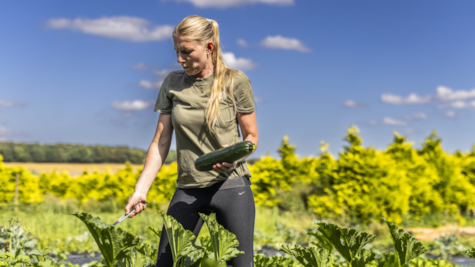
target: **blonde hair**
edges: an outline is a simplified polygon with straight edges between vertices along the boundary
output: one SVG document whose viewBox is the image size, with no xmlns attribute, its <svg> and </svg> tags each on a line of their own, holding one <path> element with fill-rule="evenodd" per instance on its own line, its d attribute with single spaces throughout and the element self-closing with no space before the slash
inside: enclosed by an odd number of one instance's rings
<svg viewBox="0 0 475 267">
<path fill-rule="evenodd" d="M 173 37 L 184 36 L 186 39 L 205 45 L 211 40 L 214 44 L 214 48 L 211 54 L 215 74 L 212 87 L 210 92 L 209 99 L 205 113 L 206 123 L 211 133 L 214 126 L 218 123 L 219 115 L 219 109 L 221 102 L 225 100 L 229 97 L 234 108 L 235 114 L 237 114 L 237 107 L 233 92 L 234 78 L 233 71 L 237 74 L 242 74 L 238 71 L 236 71 L 228 67 L 224 61 L 222 55 L 222 50 L 220 46 L 218 23 L 213 20 L 207 19 L 197 15 L 193 15 L 185 18 L 176 26 L 173 32 Z M 226 78 L 229 78 L 228 83 L 226 83 Z"/>
</svg>

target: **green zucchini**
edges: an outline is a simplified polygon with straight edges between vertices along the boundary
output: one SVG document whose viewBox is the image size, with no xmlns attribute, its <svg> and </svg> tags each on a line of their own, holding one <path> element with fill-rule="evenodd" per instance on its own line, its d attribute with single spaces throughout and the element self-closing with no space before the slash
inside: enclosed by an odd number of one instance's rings
<svg viewBox="0 0 475 267">
<path fill-rule="evenodd" d="M 256 147 L 252 142 L 248 141 L 242 141 L 231 146 L 225 147 L 203 155 L 198 158 L 194 163 L 195 167 L 198 171 L 209 171 L 213 170 L 213 165 L 220 163 L 226 162 L 231 163 L 247 156 L 251 154 Z"/>
</svg>

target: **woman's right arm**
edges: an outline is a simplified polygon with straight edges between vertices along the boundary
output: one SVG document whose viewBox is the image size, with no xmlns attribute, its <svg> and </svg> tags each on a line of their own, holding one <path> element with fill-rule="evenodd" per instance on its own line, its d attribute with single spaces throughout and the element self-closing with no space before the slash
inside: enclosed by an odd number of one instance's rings
<svg viewBox="0 0 475 267">
<path fill-rule="evenodd" d="M 143 170 L 135 186 L 135 191 L 128 201 L 128 203 L 125 208 L 127 214 L 134 205 L 142 201 L 146 201 L 146 196 L 151 186 L 166 158 L 168 154 L 171 143 L 173 131 L 173 127 L 171 121 L 171 114 L 160 114 L 155 135 L 148 150 Z M 129 216 L 131 218 L 138 213 L 145 209 L 145 205 L 139 204 L 136 208 L 135 212 Z"/>
</svg>

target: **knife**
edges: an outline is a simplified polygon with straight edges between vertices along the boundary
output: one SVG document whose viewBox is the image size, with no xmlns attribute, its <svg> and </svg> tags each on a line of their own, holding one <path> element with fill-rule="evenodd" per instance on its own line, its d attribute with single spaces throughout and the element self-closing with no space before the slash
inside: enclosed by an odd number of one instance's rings
<svg viewBox="0 0 475 267">
<path fill-rule="evenodd" d="M 129 215 L 133 213 L 134 212 L 135 212 L 136 207 L 141 203 L 145 205 L 148 203 L 146 201 L 142 201 L 142 202 L 137 203 L 130 211 L 129 213 L 122 216 L 111 226 L 114 226 L 121 222 L 127 218 L 129 217 Z"/>
</svg>

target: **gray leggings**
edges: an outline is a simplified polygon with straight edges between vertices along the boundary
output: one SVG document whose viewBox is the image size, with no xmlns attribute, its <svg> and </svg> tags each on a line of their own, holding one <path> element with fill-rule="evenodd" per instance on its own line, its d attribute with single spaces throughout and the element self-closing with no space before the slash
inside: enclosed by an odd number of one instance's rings
<svg viewBox="0 0 475 267">
<path fill-rule="evenodd" d="M 246 177 L 238 177 L 219 183 L 207 188 L 187 189 L 177 189 L 170 203 L 167 213 L 181 223 L 186 230 L 191 230 L 197 236 L 202 226 L 203 222 L 198 213 L 203 213 L 208 215 L 214 212 L 218 223 L 222 225 L 226 229 L 235 234 L 239 242 L 238 249 L 245 252 L 227 262 L 227 264 L 236 267 L 253 267 L 253 241 L 255 214 L 255 204 L 253 194 L 250 187 L 250 180 Z M 157 262 L 157 267 L 173 267 L 173 261 L 168 238 L 165 229 L 163 229 L 160 240 Z"/>
</svg>

